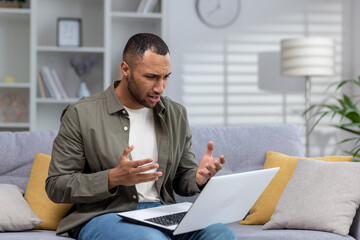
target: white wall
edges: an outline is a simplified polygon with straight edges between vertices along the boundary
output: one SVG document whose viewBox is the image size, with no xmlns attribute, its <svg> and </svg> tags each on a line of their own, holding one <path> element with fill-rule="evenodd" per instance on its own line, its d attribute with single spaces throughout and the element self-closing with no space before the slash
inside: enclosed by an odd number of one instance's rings
<svg viewBox="0 0 360 240">
<path fill-rule="evenodd" d="M 360 75 L 360 63 L 359 44 L 356 49 L 357 53 L 353 54 L 349 44 L 356 44 L 360 39 L 360 31 L 356 28 L 357 24 L 351 25 L 351 14 L 355 16 L 355 21 L 359 24 L 360 0 L 257 0 L 241 0 L 242 8 L 240 17 L 232 26 L 222 30 L 211 29 L 203 24 L 196 15 L 195 4 L 194 0 L 185 1 L 169 1 L 168 8 L 167 40 L 169 44 L 172 57 L 172 68 L 173 72 L 167 89 L 166 94 L 187 107 L 191 124 L 198 125 L 226 125 L 269 124 L 287 122 L 299 125 L 304 133 L 304 119 L 301 114 L 304 110 L 304 98 L 302 89 L 297 93 L 288 94 L 285 98 L 280 94 L 259 89 L 258 84 L 258 53 L 280 50 L 279 43 L 281 39 L 293 37 L 303 37 L 308 30 L 310 36 L 326 36 L 335 39 L 337 56 L 336 76 L 328 78 L 312 78 L 312 102 L 321 102 L 325 96 L 325 91 L 329 83 L 337 81 L 350 75 Z M 340 133 L 324 124 L 311 134 L 312 155 L 343 153 L 336 143 L 343 138 Z M 304 25 L 306 12 L 309 17 L 309 26 Z M 284 110 L 282 106 L 284 102 L 288 107 Z M 306 8 L 305 2 L 312 6 Z M 285 111 L 286 117 L 282 116 Z M 352 4 L 356 5 L 355 9 Z"/>
<path fill-rule="evenodd" d="M 291 10 L 295 14 L 301 14 L 303 9 L 303 0 L 249 0 L 241 1 L 242 8 L 240 16 L 233 25 L 225 29 L 212 29 L 204 25 L 199 19 L 196 14 L 195 5 L 195 0 L 187 0 L 185 1 L 169 1 L 168 8 L 168 31 L 167 40 L 169 44 L 171 52 L 173 64 L 173 73 L 172 80 L 169 85 L 166 93 L 176 100 L 182 102 L 182 74 L 184 70 L 184 59 L 188 55 L 199 50 L 204 51 L 210 49 L 215 52 L 221 52 L 224 39 L 227 35 L 243 31 L 255 32 L 259 32 L 257 24 L 267 18 L 272 19 L 277 16 L 286 17 L 286 13 Z M 291 28 L 291 21 L 295 21 L 289 16 L 291 20 L 287 27 Z M 298 31 L 303 32 L 303 28 Z M 204 61 L 209 61 L 209 59 L 204 59 Z"/>
<path fill-rule="evenodd" d="M 360 75 L 360 27 L 359 29 L 360 23 L 360 2 L 359 0 L 355 0 L 353 1 L 352 26 L 353 40 L 352 45 L 353 53 L 352 62 L 353 60 L 352 69 L 353 77 L 356 78 Z"/>
</svg>

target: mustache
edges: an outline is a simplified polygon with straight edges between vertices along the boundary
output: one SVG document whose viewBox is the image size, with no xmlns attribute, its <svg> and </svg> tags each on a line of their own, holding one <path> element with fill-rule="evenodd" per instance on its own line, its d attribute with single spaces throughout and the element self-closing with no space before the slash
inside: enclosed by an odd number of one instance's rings
<svg viewBox="0 0 360 240">
<path fill-rule="evenodd" d="M 163 94 L 154 92 L 147 95 L 154 96 L 155 96 L 159 97 Z"/>
</svg>

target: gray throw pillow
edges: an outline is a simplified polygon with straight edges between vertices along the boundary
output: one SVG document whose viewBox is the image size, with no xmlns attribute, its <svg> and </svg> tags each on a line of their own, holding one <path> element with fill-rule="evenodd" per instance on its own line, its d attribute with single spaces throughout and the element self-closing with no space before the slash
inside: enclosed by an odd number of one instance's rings
<svg viewBox="0 0 360 240">
<path fill-rule="evenodd" d="M 340 162 L 333 163 L 317 160 L 310 160 L 300 159 L 297 164 L 296 168 L 280 199 L 277 204 L 275 211 L 269 222 L 264 225 L 263 229 L 303 229 L 325 231 L 347 236 L 357 209 L 360 203 L 360 163 Z"/>
<path fill-rule="evenodd" d="M 35 226 L 41 223 L 41 221 L 31 209 L 25 200 L 23 196 L 23 192 L 18 186 L 11 184 L 0 184 L 0 232 L 9 231 L 22 231 L 31 229 Z"/>
</svg>

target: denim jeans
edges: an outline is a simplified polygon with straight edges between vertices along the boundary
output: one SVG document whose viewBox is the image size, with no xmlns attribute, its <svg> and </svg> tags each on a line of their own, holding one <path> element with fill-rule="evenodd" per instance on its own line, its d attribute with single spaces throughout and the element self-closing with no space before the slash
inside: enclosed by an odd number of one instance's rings
<svg viewBox="0 0 360 240">
<path fill-rule="evenodd" d="M 167 240 L 171 239 L 178 240 L 233 240 L 237 239 L 233 231 L 224 224 L 214 224 L 202 230 L 173 236 L 154 228 L 130 223 L 125 221 L 115 213 L 109 213 L 95 217 L 88 222 L 81 230 L 78 236 L 78 240 Z M 162 204 L 158 202 L 153 203 L 139 203 L 137 209 L 156 207 Z"/>
</svg>

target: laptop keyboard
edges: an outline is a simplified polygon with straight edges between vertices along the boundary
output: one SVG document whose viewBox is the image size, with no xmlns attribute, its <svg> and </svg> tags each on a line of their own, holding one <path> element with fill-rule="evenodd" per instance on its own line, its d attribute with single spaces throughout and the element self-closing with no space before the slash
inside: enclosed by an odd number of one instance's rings
<svg viewBox="0 0 360 240">
<path fill-rule="evenodd" d="M 148 221 L 165 226 L 178 225 L 176 224 L 180 223 L 180 222 L 187 212 L 182 212 L 178 213 L 157 217 L 146 219 L 144 220 Z"/>
</svg>

